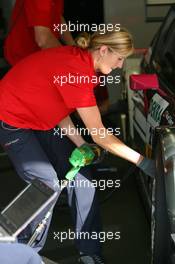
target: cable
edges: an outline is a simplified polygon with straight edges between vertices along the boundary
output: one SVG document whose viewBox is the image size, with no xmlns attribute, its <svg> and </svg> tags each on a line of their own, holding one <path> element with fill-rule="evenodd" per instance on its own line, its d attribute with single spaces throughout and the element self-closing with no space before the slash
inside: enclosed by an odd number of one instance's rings
<svg viewBox="0 0 175 264">
<path fill-rule="evenodd" d="M 135 165 L 131 165 L 127 171 L 124 175 L 121 181 L 121 183 L 125 182 L 129 176 L 133 174 L 136 169 L 137 169 Z M 113 194 L 117 189 L 115 187 L 110 193 L 106 195 L 106 197 L 102 200 L 100 201 L 100 205 L 104 204 L 104 203 L 110 199 Z"/>
<path fill-rule="evenodd" d="M 123 183 L 127 180 L 130 175 L 132 175 L 137 168 L 135 165 L 131 165 L 127 171 L 124 175 L 121 181 Z M 110 193 L 106 195 L 106 197 L 102 200 L 101 200 L 99 204 L 101 205 L 103 204 L 111 198 L 113 194 L 116 190 L 116 188 L 114 188 Z M 79 206 L 78 201 L 76 194 L 75 192 L 75 197 L 77 205 L 77 211 L 79 215 L 81 222 L 81 223 L 83 227 L 83 222 Z"/>
</svg>

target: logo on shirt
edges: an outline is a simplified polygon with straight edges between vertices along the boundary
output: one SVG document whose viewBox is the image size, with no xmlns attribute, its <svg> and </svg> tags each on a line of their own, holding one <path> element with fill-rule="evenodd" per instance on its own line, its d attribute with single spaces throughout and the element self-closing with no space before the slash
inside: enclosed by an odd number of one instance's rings
<svg viewBox="0 0 175 264">
<path fill-rule="evenodd" d="M 4 147 L 8 147 L 13 144 L 17 143 L 19 140 L 19 138 L 18 138 L 14 140 L 6 143 L 5 142 Z"/>
</svg>

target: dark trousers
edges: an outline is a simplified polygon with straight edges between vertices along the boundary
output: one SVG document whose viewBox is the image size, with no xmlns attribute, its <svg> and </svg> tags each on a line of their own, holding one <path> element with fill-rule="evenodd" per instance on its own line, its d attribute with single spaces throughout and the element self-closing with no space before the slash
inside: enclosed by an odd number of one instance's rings
<svg viewBox="0 0 175 264">
<path fill-rule="evenodd" d="M 58 182 L 58 180 L 64 179 L 66 173 L 71 168 L 68 159 L 75 146 L 66 136 L 62 137 L 53 131 L 55 130 L 43 131 L 36 131 L 28 129 L 19 129 L 11 126 L 1 121 L 0 122 L 0 143 L 10 158 L 19 176 L 25 181 L 30 182 L 31 179 L 38 178 L 42 181 L 47 184 L 57 192 L 60 192 L 60 188 Z M 74 187 L 69 186 L 67 189 L 68 193 L 68 198 L 71 211 L 76 232 L 87 232 L 90 234 L 95 231 L 98 235 L 101 230 L 101 226 L 99 214 L 99 208 L 96 196 L 95 187 L 91 184 L 87 184 L 83 185 L 77 184 L 79 180 L 91 181 L 92 177 L 90 169 L 87 167 L 82 169 L 76 176 L 75 180 Z M 78 238 L 75 241 L 79 251 L 80 251 L 86 254 L 100 254 L 101 250 L 100 239 Z M 30 236 L 38 222 L 41 220 L 46 212 L 42 212 L 32 223 L 27 229 L 25 236 Z M 36 243 L 35 247 L 38 252 L 44 245 L 49 227 L 50 221 L 48 221 L 47 227 L 40 240 Z"/>
</svg>

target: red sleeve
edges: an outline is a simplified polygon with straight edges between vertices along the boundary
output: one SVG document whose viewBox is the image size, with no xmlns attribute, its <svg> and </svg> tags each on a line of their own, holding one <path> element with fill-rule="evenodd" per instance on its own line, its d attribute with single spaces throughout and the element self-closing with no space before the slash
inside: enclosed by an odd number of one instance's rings
<svg viewBox="0 0 175 264">
<path fill-rule="evenodd" d="M 43 0 L 45 1 L 37 0 L 25 0 L 25 9 L 28 25 L 29 26 L 43 26 L 50 27 L 52 23 L 52 0 Z"/>
<path fill-rule="evenodd" d="M 65 103 L 68 108 L 77 108 L 84 107 L 95 106 L 96 104 L 96 100 L 94 94 L 93 87 L 86 85 L 79 85 L 66 83 L 64 86 L 57 85 L 57 88 L 63 99 Z"/>
</svg>

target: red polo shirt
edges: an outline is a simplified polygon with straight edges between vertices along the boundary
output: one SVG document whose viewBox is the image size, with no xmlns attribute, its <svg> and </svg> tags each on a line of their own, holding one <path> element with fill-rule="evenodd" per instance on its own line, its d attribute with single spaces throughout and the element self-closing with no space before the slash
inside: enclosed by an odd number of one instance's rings
<svg viewBox="0 0 175 264">
<path fill-rule="evenodd" d="M 67 46 L 62 47 L 46 49 L 35 53 L 22 60 L 10 70 L 0 82 L 0 119 L 10 125 L 21 128 L 40 130 L 47 130 L 54 127 L 65 117 L 75 110 L 75 108 L 93 106 L 97 104 L 94 95 L 94 88 L 97 82 L 94 78 L 95 75 L 93 61 L 90 53 L 77 47 Z M 83 75 L 85 77 L 81 79 Z"/>
<path fill-rule="evenodd" d="M 34 30 L 34 26 L 44 26 L 50 28 L 54 35 L 59 39 L 60 37 L 58 30 L 54 31 L 54 24 L 61 24 L 61 16 L 63 13 L 63 0 L 43 0 L 45 1 L 37 0 L 16 0 L 16 2 L 12 14 L 10 25 L 10 30 L 5 42 L 4 53 L 5 53 L 5 57 L 10 64 L 13 65 L 23 58 L 33 53 L 34 52 L 39 50 L 39 48 L 35 41 Z"/>
</svg>

